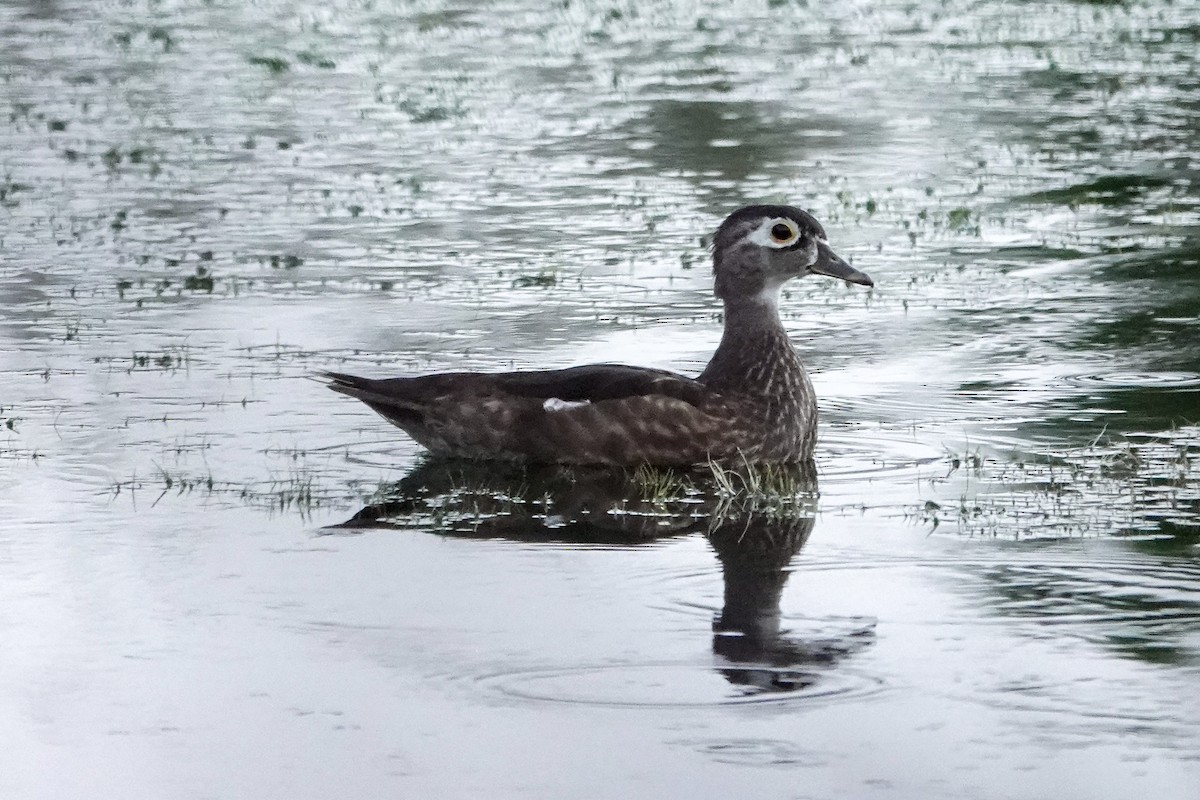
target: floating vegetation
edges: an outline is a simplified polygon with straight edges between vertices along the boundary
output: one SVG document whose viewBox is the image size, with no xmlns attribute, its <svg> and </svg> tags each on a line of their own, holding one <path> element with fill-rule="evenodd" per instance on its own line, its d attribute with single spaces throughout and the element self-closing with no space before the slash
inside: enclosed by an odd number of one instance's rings
<svg viewBox="0 0 1200 800">
<path fill-rule="evenodd" d="M 287 345 L 280 342 L 276 342 L 272 344 L 256 345 L 237 348 L 238 352 L 243 353 L 247 358 L 251 358 L 257 361 L 267 360 L 296 362 L 303 364 L 311 364 L 312 360 L 322 354 L 310 349 L 302 348 L 292 345 Z"/>
<path fill-rule="evenodd" d="M 539 287 L 547 288 L 555 286 L 559 280 L 553 271 L 544 270 L 532 275 L 522 275 L 515 278 L 511 281 L 511 287 L 516 288 Z"/>
<path fill-rule="evenodd" d="M 424 107 L 408 101 L 399 104 L 399 109 L 408 114 L 411 120 L 416 123 L 423 123 L 444 121 L 450 118 L 451 112 L 446 108 L 439 106 L 432 106 Z"/>
<path fill-rule="evenodd" d="M 276 56 L 253 56 L 248 59 L 249 64 L 265 67 L 273 74 L 277 75 L 287 71 L 289 68 L 289 63 L 283 58 Z"/>
<path fill-rule="evenodd" d="M 4 416 L 4 409 L 0 407 L 0 423 L 2 423 L 4 428 L 9 431 L 16 432 L 16 426 L 21 420 L 21 418 L 16 416 Z"/>
<path fill-rule="evenodd" d="M 217 278 L 209 264 L 213 259 L 213 251 L 204 251 L 198 254 L 198 258 L 202 263 L 195 266 L 190 274 L 185 274 L 182 279 L 171 277 L 153 279 L 145 277 L 132 278 L 118 277 L 112 284 L 120 300 L 132 299 L 140 308 L 146 300 L 166 297 L 181 297 L 186 292 L 212 294 L 218 287 L 219 279 L 225 292 L 236 294 L 240 289 L 254 284 L 254 280 L 240 280 L 234 277 Z M 164 258 L 163 263 L 170 268 L 180 267 L 185 263 L 183 258 Z"/>
<path fill-rule="evenodd" d="M 331 59 L 310 50 L 297 53 L 296 57 L 297 61 L 303 64 L 323 69 L 335 69 L 336 63 Z"/>
<path fill-rule="evenodd" d="M 186 277 L 184 283 L 184 288 L 193 291 L 204 291 L 210 293 L 213 291 L 214 283 L 214 279 L 209 269 L 203 266 L 196 266 L 194 274 Z"/>
<path fill-rule="evenodd" d="M 293 269 L 299 267 L 304 263 L 304 259 L 294 254 L 281 254 L 279 255 L 271 255 L 265 258 L 272 269 L 284 268 L 285 269 Z"/>
<path fill-rule="evenodd" d="M 169 32 L 164 28 L 156 27 L 149 30 L 148 35 L 148 39 L 161 45 L 163 52 L 170 52 L 174 46 L 174 41 Z"/>
<path fill-rule="evenodd" d="M 37 449 L 30 449 L 13 446 L 10 442 L 0 443 L 0 463 L 7 462 L 11 464 L 19 464 L 27 461 L 32 464 L 37 464 L 46 456 L 43 452 Z M 17 432 L 15 427 L 10 430 Z"/>
<path fill-rule="evenodd" d="M 190 363 L 189 349 L 185 346 L 167 348 L 160 352 L 148 352 L 134 351 L 130 358 L 130 365 L 125 372 L 132 372 L 140 370 L 167 371 L 172 371 L 187 367 Z"/>
<path fill-rule="evenodd" d="M 972 229 L 977 235 L 979 231 L 978 226 L 972 227 L 972 214 L 969 208 L 962 207 L 951 209 L 947 214 L 947 225 L 950 230 L 955 230 L 959 231 Z"/>
<path fill-rule="evenodd" d="M 183 471 L 172 471 L 156 465 L 155 472 L 144 478 L 135 477 L 114 483 L 107 490 L 112 499 L 127 496 L 136 504 L 143 498 L 148 498 L 150 508 L 156 506 L 168 497 L 199 496 L 216 501 L 234 502 L 274 513 L 296 512 L 305 519 L 319 508 L 333 502 L 345 503 L 348 498 L 345 492 L 322 491 L 319 487 L 319 475 L 307 469 L 299 469 L 263 480 L 249 482 L 220 480 L 207 470 L 202 473 L 190 473 Z"/>
<path fill-rule="evenodd" d="M 16 193 L 29 190 L 31 186 L 14 181 L 10 175 L 6 175 L 0 183 L 0 204 L 11 207 L 16 205 L 16 201 L 12 198 Z"/>
<path fill-rule="evenodd" d="M 1004 462 L 974 454 L 947 455 L 948 475 L 932 482 L 936 486 L 947 484 L 961 488 L 956 501 L 929 499 L 908 515 L 939 531 L 949 525 L 961 533 L 1017 538 L 1099 535 L 1172 535 L 1181 528 L 1200 528 L 1200 427 L 1186 426 L 1163 434 L 1131 435 L 1118 439 L 1101 437 L 1085 448 L 1047 452 L 1030 458 Z"/>
<path fill-rule="evenodd" d="M 1164 176 L 1148 174 L 1127 174 L 1125 175 L 1105 175 L 1070 186 L 1036 192 L 1026 195 L 1025 200 L 1031 202 L 1065 205 L 1073 209 L 1083 205 L 1116 206 L 1125 205 L 1151 191 L 1170 186 L 1170 180 Z"/>
<path fill-rule="evenodd" d="M 136 28 L 132 30 L 122 31 L 112 37 L 114 42 L 123 49 L 130 48 L 133 44 L 135 36 L 144 33 L 147 41 L 158 45 L 163 53 L 171 52 L 175 46 L 175 41 L 168 29 L 158 26 L 149 28 Z"/>
</svg>

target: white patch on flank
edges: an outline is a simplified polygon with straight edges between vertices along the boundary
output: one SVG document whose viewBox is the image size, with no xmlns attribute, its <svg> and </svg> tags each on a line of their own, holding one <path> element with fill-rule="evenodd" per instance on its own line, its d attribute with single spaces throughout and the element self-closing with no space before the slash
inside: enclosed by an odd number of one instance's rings
<svg viewBox="0 0 1200 800">
<path fill-rule="evenodd" d="M 545 399 L 543 406 L 544 410 L 550 412 L 560 411 L 589 405 L 590 401 L 585 400 L 581 401 L 568 401 L 558 398 L 552 398 Z"/>
</svg>

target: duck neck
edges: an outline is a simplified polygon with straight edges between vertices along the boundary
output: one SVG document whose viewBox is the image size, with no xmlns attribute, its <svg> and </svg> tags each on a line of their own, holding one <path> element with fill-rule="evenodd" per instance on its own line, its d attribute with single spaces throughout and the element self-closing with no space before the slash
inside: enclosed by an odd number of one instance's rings
<svg viewBox="0 0 1200 800">
<path fill-rule="evenodd" d="M 755 297 L 726 298 L 724 304 L 724 332 L 717 350 L 698 380 L 716 389 L 731 388 L 746 392 L 754 392 L 755 388 L 767 383 L 766 378 L 779 370 L 804 372 L 778 313 L 778 296 L 774 293 L 764 293 Z"/>
</svg>

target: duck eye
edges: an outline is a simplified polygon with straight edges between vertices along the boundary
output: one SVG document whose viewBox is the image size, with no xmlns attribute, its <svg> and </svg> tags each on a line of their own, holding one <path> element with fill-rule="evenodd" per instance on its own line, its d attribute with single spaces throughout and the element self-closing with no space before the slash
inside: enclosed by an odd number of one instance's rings
<svg viewBox="0 0 1200 800">
<path fill-rule="evenodd" d="M 771 238 L 777 242 L 786 242 L 792 239 L 794 235 L 793 230 L 788 226 L 782 223 L 780 223 L 773 226 L 770 232 Z"/>
</svg>

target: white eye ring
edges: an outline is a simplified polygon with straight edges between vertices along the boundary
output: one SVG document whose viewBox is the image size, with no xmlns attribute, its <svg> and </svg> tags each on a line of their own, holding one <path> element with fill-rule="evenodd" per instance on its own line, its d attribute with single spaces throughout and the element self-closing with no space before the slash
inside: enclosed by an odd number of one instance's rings
<svg viewBox="0 0 1200 800">
<path fill-rule="evenodd" d="M 787 247 L 795 243 L 801 234 L 798 227 L 793 221 L 785 218 L 774 218 L 766 220 L 748 236 L 750 241 L 761 246 L 777 249 Z M 786 235 L 781 237 L 777 235 L 786 231 Z"/>
</svg>

